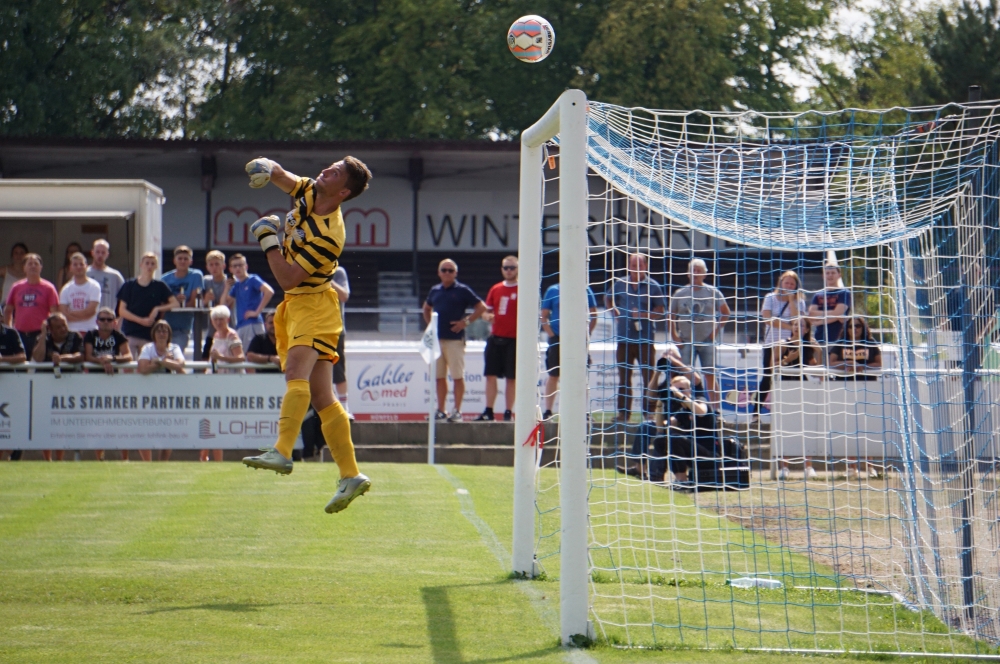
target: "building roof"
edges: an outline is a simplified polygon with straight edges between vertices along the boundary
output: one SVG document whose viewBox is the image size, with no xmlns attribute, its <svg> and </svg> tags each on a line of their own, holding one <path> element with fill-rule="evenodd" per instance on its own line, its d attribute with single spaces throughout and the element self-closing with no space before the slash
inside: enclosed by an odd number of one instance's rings
<svg viewBox="0 0 1000 664">
<path fill-rule="evenodd" d="M 423 157 L 425 178 L 453 177 L 492 178 L 500 171 L 517 172 L 521 144 L 512 141 L 460 140 L 235 141 L 231 140 L 106 138 L 0 137 L 0 175 L 5 178 L 45 178 L 68 177 L 108 178 L 132 177 L 139 171 L 144 178 L 201 175 L 201 156 L 216 156 L 218 173 L 242 172 L 243 164 L 252 157 L 265 155 L 298 172 L 310 173 L 347 154 L 353 154 L 366 162 L 383 177 L 408 177 L 408 164 L 412 157 Z"/>
</svg>

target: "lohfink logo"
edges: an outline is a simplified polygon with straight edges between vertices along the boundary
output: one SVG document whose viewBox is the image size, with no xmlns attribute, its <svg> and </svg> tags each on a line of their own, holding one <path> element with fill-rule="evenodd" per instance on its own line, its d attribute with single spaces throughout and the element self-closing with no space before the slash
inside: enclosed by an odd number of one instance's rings
<svg viewBox="0 0 1000 664">
<path fill-rule="evenodd" d="M 206 418 L 204 418 L 199 421 L 199 439 L 209 439 L 213 438 L 217 435 L 211 431 L 211 422 Z"/>
<path fill-rule="evenodd" d="M 8 401 L 0 404 L 0 417 L 7 419 L 11 418 L 6 409 L 9 405 Z"/>
</svg>

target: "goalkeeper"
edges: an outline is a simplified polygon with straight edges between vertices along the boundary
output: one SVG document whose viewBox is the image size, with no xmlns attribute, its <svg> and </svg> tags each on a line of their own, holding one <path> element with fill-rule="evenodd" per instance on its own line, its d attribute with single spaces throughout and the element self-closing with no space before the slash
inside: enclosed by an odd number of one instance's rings
<svg viewBox="0 0 1000 664">
<path fill-rule="evenodd" d="M 339 359 L 336 349 L 343 327 L 338 296 L 330 284 L 346 237 L 340 204 L 365 192 L 372 175 L 364 163 L 354 157 L 348 156 L 324 169 L 315 180 L 294 175 L 269 159 L 257 158 L 246 165 L 251 187 L 262 188 L 269 182 L 294 198 L 294 208 L 286 214 L 283 226 L 284 238 L 280 243 L 278 235 L 281 222 L 276 216 L 262 217 L 250 227 L 264 251 L 273 274 L 285 293 L 283 302 L 277 307 L 274 321 L 277 350 L 286 379 L 286 393 L 281 405 L 276 446 L 260 455 L 244 458 L 243 463 L 250 467 L 266 469 L 285 475 L 293 472 L 292 451 L 304 417 L 311 403 L 320 419 L 322 432 L 340 472 L 339 488 L 324 509 L 329 513 L 339 512 L 370 488 L 372 482 L 357 468 L 348 415 L 333 393 L 332 367 Z"/>
</svg>

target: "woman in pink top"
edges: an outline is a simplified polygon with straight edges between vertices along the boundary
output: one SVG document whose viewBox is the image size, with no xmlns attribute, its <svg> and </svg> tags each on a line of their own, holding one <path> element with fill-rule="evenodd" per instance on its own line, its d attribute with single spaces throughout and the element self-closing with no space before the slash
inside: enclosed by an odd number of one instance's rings
<svg viewBox="0 0 1000 664">
<path fill-rule="evenodd" d="M 43 323 L 51 313 L 57 313 L 59 309 L 59 297 L 53 283 L 41 278 L 42 260 L 38 254 L 28 253 L 25 257 L 24 267 L 25 279 L 16 283 L 11 287 L 4 310 L 4 320 L 6 325 L 14 327 L 18 331 L 25 349 L 33 349 Z"/>
<path fill-rule="evenodd" d="M 210 320 L 215 331 L 212 340 L 210 359 L 215 365 L 240 362 L 246 361 L 241 339 L 237 331 L 230 327 L 231 311 L 226 305 L 219 305 L 212 308 L 210 312 Z M 215 461 L 223 461 L 223 450 L 216 449 L 212 451 L 212 456 Z M 200 451 L 200 461 L 209 461 L 209 450 L 205 449 Z M 214 373 L 228 373 L 234 370 L 214 368 Z"/>
</svg>

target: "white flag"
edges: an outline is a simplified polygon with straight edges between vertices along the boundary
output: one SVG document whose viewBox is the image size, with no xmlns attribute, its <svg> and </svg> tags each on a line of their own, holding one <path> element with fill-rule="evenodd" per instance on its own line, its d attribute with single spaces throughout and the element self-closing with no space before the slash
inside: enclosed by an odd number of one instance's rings
<svg viewBox="0 0 1000 664">
<path fill-rule="evenodd" d="M 423 335 L 421 341 L 420 353 L 425 362 L 429 364 L 440 357 L 441 351 L 437 333 L 437 313 L 432 313 L 432 318 Z"/>
</svg>

